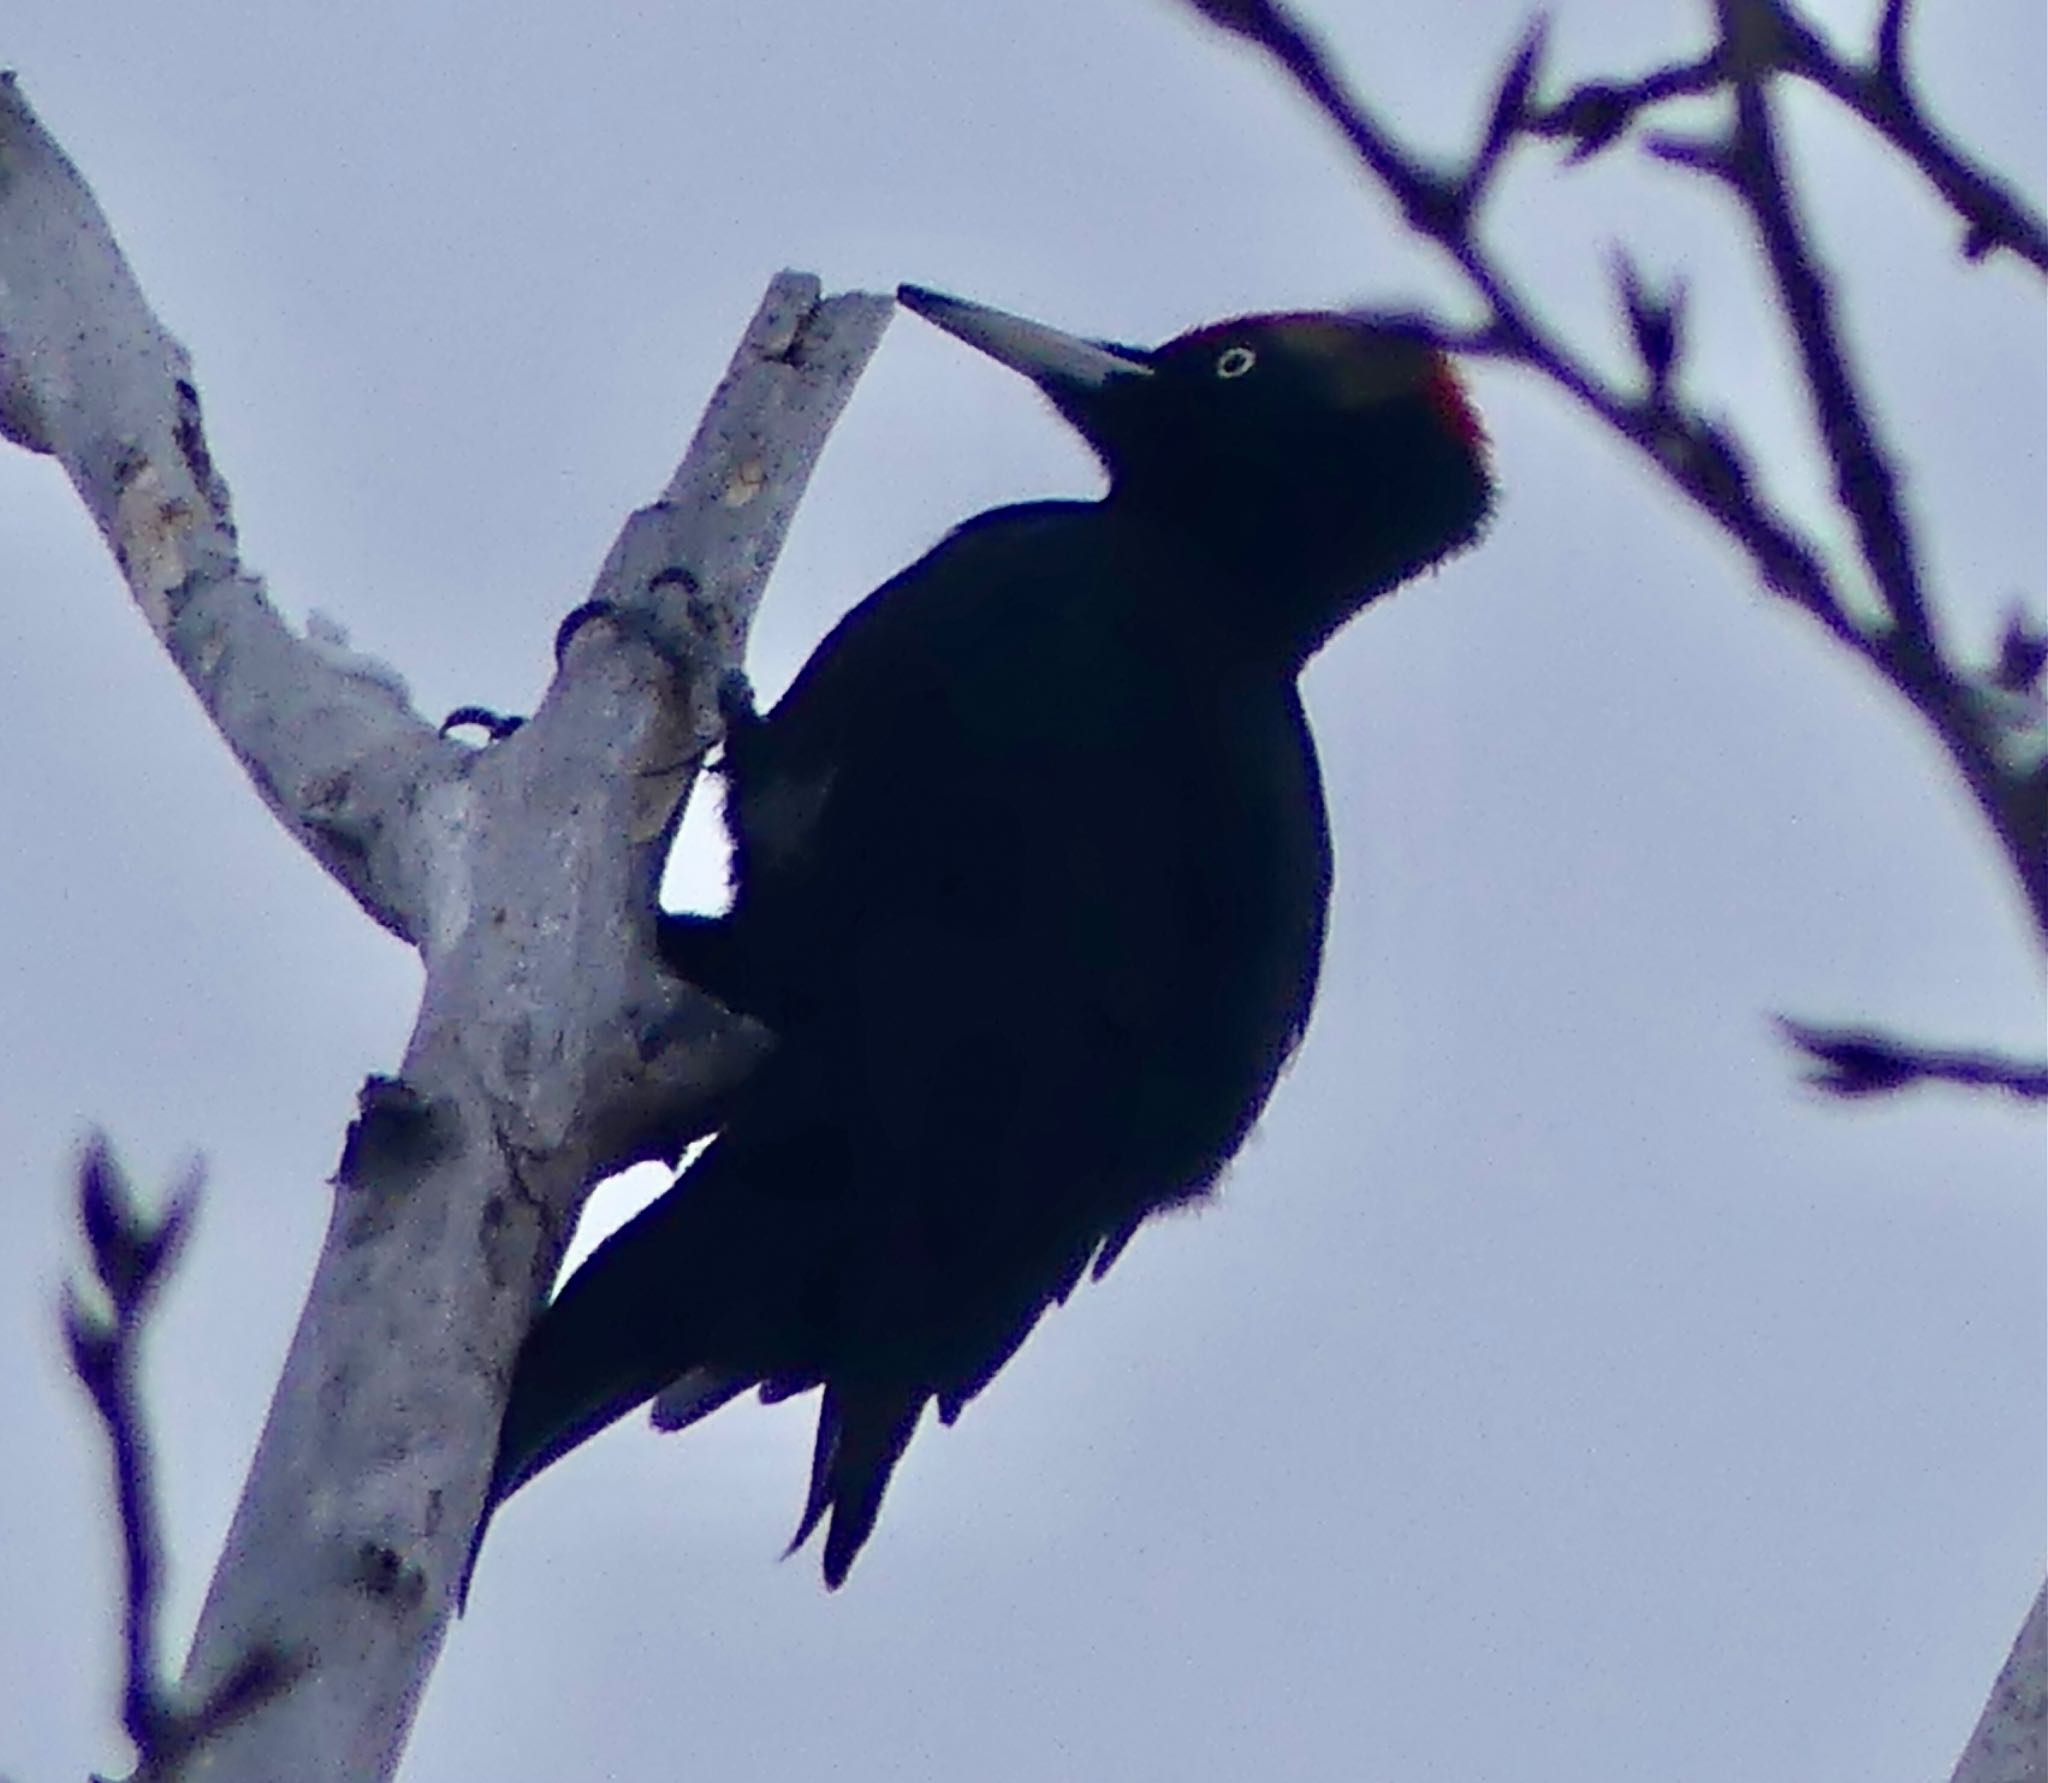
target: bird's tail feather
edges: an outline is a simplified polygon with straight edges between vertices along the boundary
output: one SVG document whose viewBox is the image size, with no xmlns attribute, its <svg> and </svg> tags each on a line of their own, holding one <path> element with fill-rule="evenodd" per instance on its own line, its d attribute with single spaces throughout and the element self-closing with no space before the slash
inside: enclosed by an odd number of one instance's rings
<svg viewBox="0 0 2048 1783">
<path fill-rule="evenodd" d="M 830 1512 L 823 1562 L 826 1585 L 836 1591 L 871 1532 L 891 1475 L 914 1432 L 929 1394 L 925 1389 L 881 1386 L 846 1387 L 828 1382 L 821 1407 L 808 1498 L 800 1525 L 786 1552 L 792 1553 L 802 1546 Z"/>
</svg>

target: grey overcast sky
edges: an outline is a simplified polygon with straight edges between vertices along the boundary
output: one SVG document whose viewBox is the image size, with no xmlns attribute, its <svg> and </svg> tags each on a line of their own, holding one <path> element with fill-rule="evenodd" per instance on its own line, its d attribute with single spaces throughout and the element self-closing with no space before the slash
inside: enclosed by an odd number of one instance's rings
<svg viewBox="0 0 2048 1783">
<path fill-rule="evenodd" d="M 828 1598 L 810 1558 L 776 1563 L 801 1503 L 811 1406 L 735 1407 L 682 1440 L 623 1424 L 510 1507 L 424 1706 L 406 1777 L 993 1783 L 1382 1779 L 1404 1783 L 1921 1783 L 1947 1774 L 2043 1571 L 2044 1153 L 2037 1119 L 1941 1092 L 1854 1110 L 1803 1093 L 1767 1017 L 1869 1018 L 1949 1042 L 2039 1046 L 2041 974 L 2017 900 L 1961 793 L 1908 714 L 1751 582 L 1707 529 L 1540 389 L 1478 372 L 1506 495 L 1485 547 L 1356 622 L 1308 675 L 1340 855 L 1329 972 L 1308 1045 L 1212 1210 L 1163 1224 L 1041 1331 L 957 1429 L 921 1435 L 849 1588 Z M 660 485 L 769 273 L 795 264 L 842 288 L 914 280 L 1139 342 L 1244 308 L 1395 302 L 1454 290 L 1263 64 L 1162 0 L 503 3 L 10 0 L 0 54 L 91 180 L 161 315 L 191 349 L 250 559 L 288 612 L 325 611 L 408 675 L 423 707 L 528 707 L 621 516 Z M 0 1273 L 0 1772 L 27 1783 L 116 1768 L 114 1551 L 100 1441 L 61 1362 L 55 1296 L 75 1256 L 66 1171 L 86 1124 L 103 1121 L 149 1185 L 203 1152 L 211 1195 L 150 1359 L 181 1636 L 197 1607 L 321 1236 L 331 1171 L 359 1079 L 398 1060 L 419 974 L 273 826 L 149 637 L 57 471 L 0 451 L 0 1148 L 9 1210 Z M 1917 182 L 1821 106 L 1797 104 L 1795 145 L 1945 604 L 1974 644 L 2044 582 L 2044 338 L 2038 280 L 2007 263 L 1968 269 Z M 756 630 L 755 677 L 772 694 L 846 605 L 971 511 L 1095 484 L 1087 459 L 1023 386 L 907 316 L 897 320 L 828 455 Z M 1691 281 L 1698 385 L 1787 469 L 1786 499 L 1833 543 L 1789 365 L 1715 195 L 1622 157 L 1570 175 L 1535 159 L 1503 191 L 1495 227 L 1561 323 L 1618 355 L 1605 263 L 1617 238 Z M 1332 44 L 1418 142 L 1468 141 L 1524 0 L 1322 0 Z M 1912 41 L 1937 110 L 2039 200 L 2048 104 L 2039 0 L 1920 7 Z M 1627 72 L 1704 40 L 1698 0 L 1559 0 L 1559 73 Z M 701 895 L 721 869 L 701 844 L 676 872 Z M 1825 10 L 1860 35 L 1875 0 Z"/>
</svg>

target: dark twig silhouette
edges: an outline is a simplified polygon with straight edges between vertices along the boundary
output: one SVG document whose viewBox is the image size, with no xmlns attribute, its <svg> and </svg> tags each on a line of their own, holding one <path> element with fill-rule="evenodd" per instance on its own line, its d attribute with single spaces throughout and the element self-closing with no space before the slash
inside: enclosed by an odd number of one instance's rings
<svg viewBox="0 0 2048 1783">
<path fill-rule="evenodd" d="M 1841 1097 L 1866 1097 L 1935 1082 L 1999 1090 L 2025 1100 L 2048 1100 L 2048 1063 L 2016 1059 L 1989 1052 L 1935 1048 L 1865 1028 L 1835 1028 L 1780 1018 L 1778 1025 L 1785 1038 L 1809 1056 L 1808 1082 L 1818 1089 Z"/>
<path fill-rule="evenodd" d="M 198 1202 L 199 1174 L 190 1172 L 158 1214 L 143 1210 L 104 1136 L 94 1136 L 78 1164 L 79 1209 L 96 1285 L 67 1287 L 63 1316 L 72 1362 L 108 1433 L 123 1546 L 124 1579 L 122 1719 L 138 1755 L 137 1780 L 171 1778 L 192 1748 L 268 1698 L 287 1681 L 289 1668 L 273 1649 L 257 1647 L 204 1700 L 184 1701 L 160 1666 L 158 1619 L 163 1548 L 154 1481 L 152 1447 L 137 1382 L 140 1343 L 156 1292 L 175 1264 Z"/>
<path fill-rule="evenodd" d="M 1563 391 L 1637 449 L 1746 554 L 1763 586 L 1801 608 L 1905 697 L 1941 742 L 1998 839 L 2044 943 L 2048 928 L 2048 623 L 2016 611 L 1991 662 L 1967 665 L 1946 649 L 1909 514 L 1898 499 L 1894 462 L 1835 314 L 1827 275 L 1804 224 L 1800 194 L 1777 144 L 1772 87 L 1779 78 L 1799 79 L 1829 94 L 1914 165 L 1963 222 L 1962 255 L 1975 262 L 2003 249 L 2048 274 L 2048 221 L 1962 150 L 1920 107 L 1904 49 L 1908 0 L 1886 0 L 1868 59 L 1845 59 L 1789 0 L 1715 0 L 1718 38 L 1705 55 L 1628 79 L 1586 81 L 1547 105 L 1538 98 L 1544 35 L 1539 24 L 1504 68 L 1481 142 L 1458 170 L 1433 169 L 1404 147 L 1346 84 L 1310 31 L 1280 0 L 1187 0 L 1192 9 L 1269 53 L 1333 125 L 1419 233 L 1457 265 L 1483 308 L 1477 329 L 1433 323 L 1443 340 L 1517 364 Z M 1859 562 L 1839 563 L 1775 504 L 1752 457 L 1734 433 L 1683 395 L 1683 287 L 1656 290 L 1622 253 L 1615 278 L 1643 381 L 1632 390 L 1608 378 L 1540 317 L 1532 299 L 1478 233 L 1483 198 L 1518 142 L 1566 141 L 1572 163 L 1612 148 L 1666 101 L 1726 93 L 1732 98 L 1733 125 L 1711 139 L 1645 135 L 1640 146 L 1657 161 L 1716 180 L 1754 228 L 1769 285 L 1802 369 L 1814 425 Z M 2048 1097 L 2048 1067 L 1984 1052 L 1937 1049 L 1869 1030 L 1780 1021 L 1781 1031 L 1808 1056 L 1814 1086 L 1838 1096 L 1870 1096 L 1936 1080 L 2032 1098 Z M 2048 1590 L 2034 1603 L 1954 1783 L 2040 1773 L 2040 1665 Z"/>
<path fill-rule="evenodd" d="M 1905 0 L 1892 0 L 1885 10 L 1869 57 L 1861 62 L 1845 56 L 1793 8 L 1764 0 L 1761 10 L 1765 28 L 1747 48 L 1749 78 L 1788 73 L 1821 90 L 1852 112 L 1917 168 L 1964 224 L 1963 253 L 1973 260 L 2005 248 L 2048 273 L 2048 220 L 1975 160 L 1926 114 L 1911 80 L 1904 58 Z M 1673 99 L 1714 94 L 1732 81 L 1733 69 L 1721 46 L 1703 58 L 1652 70 L 1636 79 L 1583 82 L 1555 104 L 1533 111 L 1526 122 L 1530 132 L 1571 142 L 1575 160 L 1599 153 L 1623 138 L 1641 115 Z"/>
<path fill-rule="evenodd" d="M 1804 610 L 1905 698 L 1937 736 L 1996 834 L 2041 936 L 2048 941 L 2048 650 L 2041 621 L 2016 613 L 1994 662 L 1962 662 L 1947 645 L 1911 517 L 1899 497 L 1897 462 L 1837 315 L 1828 273 L 1812 242 L 1798 185 L 1779 147 L 1773 82 L 1794 77 L 1824 89 L 1915 165 L 1965 224 L 1964 253 L 1973 260 L 2001 248 L 2048 272 L 2048 222 L 1962 152 L 1922 111 L 1906 66 L 1904 0 L 1887 5 L 1868 59 L 1848 60 L 1786 0 L 1717 0 L 1718 40 L 1705 55 L 1626 80 L 1586 81 L 1551 103 L 1540 99 L 1544 30 L 1534 27 L 1503 68 L 1481 141 L 1459 167 L 1432 167 L 1402 144 L 1345 80 L 1307 26 L 1278 0 L 1188 0 L 1198 12 L 1268 52 L 1345 139 L 1415 229 L 1456 264 L 1482 308 L 1477 326 L 1431 322 L 1445 342 L 1516 364 L 1563 391 L 1638 450 L 1745 553 L 1762 585 Z M 1639 146 L 1659 163 L 1714 180 L 1745 216 L 1804 379 L 1813 426 L 1857 551 L 1845 562 L 1779 505 L 1765 470 L 1735 431 L 1684 393 L 1684 287 L 1657 287 L 1620 253 L 1615 276 L 1641 382 L 1613 380 L 1540 313 L 1537 303 L 1480 233 L 1480 210 L 1499 170 L 1518 145 L 1568 141 L 1573 162 L 1613 147 L 1667 101 L 1726 93 L 1733 123 L 1709 138 L 1641 133 Z M 1945 1072 L 1950 1081 L 2006 1082 Z"/>
</svg>

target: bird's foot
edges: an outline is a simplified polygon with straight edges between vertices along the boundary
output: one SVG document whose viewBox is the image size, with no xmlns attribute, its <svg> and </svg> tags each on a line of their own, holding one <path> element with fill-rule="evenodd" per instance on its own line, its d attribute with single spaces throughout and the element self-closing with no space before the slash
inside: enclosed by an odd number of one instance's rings
<svg viewBox="0 0 2048 1783">
<path fill-rule="evenodd" d="M 523 716 L 502 714 L 480 705 L 465 705 L 450 712 L 439 727 L 439 734 L 445 737 L 458 728 L 472 726 L 482 729 L 490 742 L 502 741 L 522 727 L 526 721 Z"/>
<path fill-rule="evenodd" d="M 554 641 L 554 655 L 558 667 L 562 663 L 573 640 L 587 625 L 599 619 L 608 619 L 625 623 L 625 612 L 610 600 L 594 599 L 582 603 L 567 614 L 558 627 Z"/>
</svg>

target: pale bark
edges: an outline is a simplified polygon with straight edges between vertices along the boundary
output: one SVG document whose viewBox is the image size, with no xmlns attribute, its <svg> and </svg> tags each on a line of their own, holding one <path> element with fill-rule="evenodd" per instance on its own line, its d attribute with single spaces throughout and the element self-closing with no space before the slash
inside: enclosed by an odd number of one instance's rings
<svg viewBox="0 0 2048 1783">
<path fill-rule="evenodd" d="M 613 611 L 577 630 L 541 708 L 520 731 L 479 751 L 449 741 L 412 709 L 400 677 L 328 637 L 299 634 L 239 560 L 226 485 L 209 459 L 187 355 L 153 316 L 89 190 L 8 79 L 0 83 L 0 434 L 60 461 L 103 533 L 141 610 L 274 813 L 374 918 L 419 948 L 426 974 L 418 1018 L 396 1078 L 372 1081 L 341 1163 L 328 1237 L 202 1617 L 184 1681 L 196 1696 L 263 1648 L 282 1657 L 288 1684 L 185 1758 L 175 1774 L 238 1783 L 363 1783 L 392 1774 L 442 1639 L 488 1471 L 503 1391 L 529 1312 L 549 1287 L 585 1193 L 606 1172 L 674 1147 L 767 1043 L 661 970 L 652 947 L 656 886 L 678 816 L 717 728 L 716 684 L 738 662 L 748 622 L 817 453 L 889 317 L 888 299 L 856 293 L 824 299 L 814 278 L 776 278 L 662 498 L 629 518 L 591 593 Z"/>
</svg>

